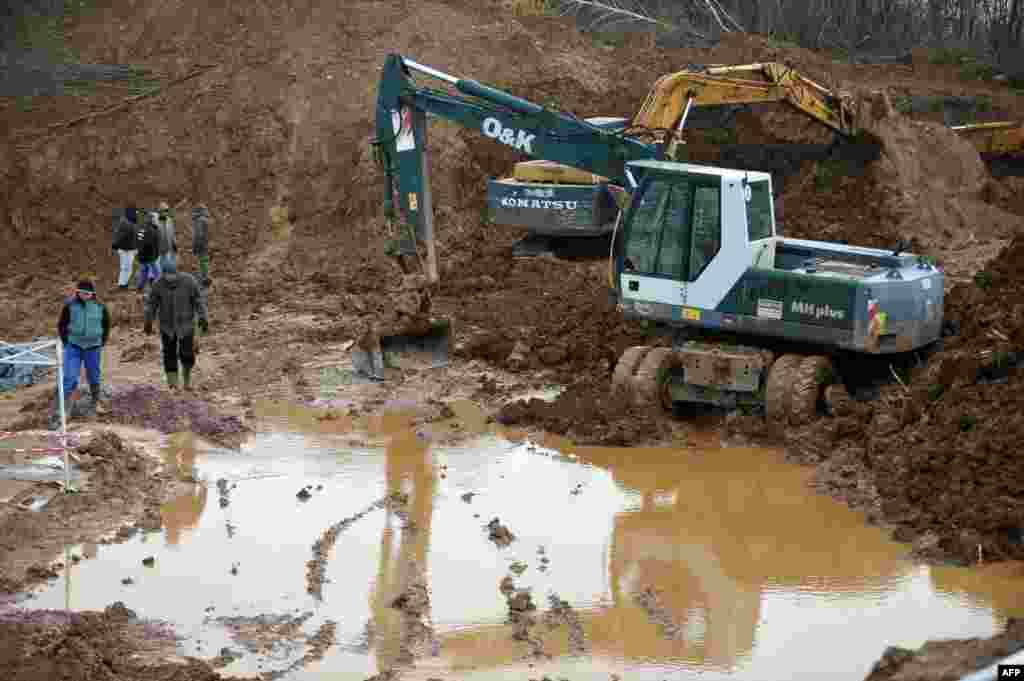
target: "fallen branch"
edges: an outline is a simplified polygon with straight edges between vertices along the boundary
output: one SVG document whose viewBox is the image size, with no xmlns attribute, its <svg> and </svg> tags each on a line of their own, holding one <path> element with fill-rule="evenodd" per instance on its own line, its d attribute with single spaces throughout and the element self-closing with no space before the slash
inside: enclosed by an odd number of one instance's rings
<svg viewBox="0 0 1024 681">
<path fill-rule="evenodd" d="M 211 65 L 203 67 L 171 81 L 164 85 L 155 87 L 145 92 L 126 98 L 122 101 L 108 107 L 79 116 L 70 120 L 49 125 L 44 129 L 36 132 L 33 142 L 51 133 L 63 128 L 70 128 L 90 120 L 118 111 L 138 102 L 161 94 L 165 88 L 175 86 L 199 76 L 216 67 Z"/>
</svg>

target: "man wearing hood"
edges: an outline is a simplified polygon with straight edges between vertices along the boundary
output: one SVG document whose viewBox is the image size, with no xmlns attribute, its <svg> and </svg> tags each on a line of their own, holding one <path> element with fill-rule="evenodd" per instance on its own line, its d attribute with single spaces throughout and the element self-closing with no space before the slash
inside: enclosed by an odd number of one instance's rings
<svg viewBox="0 0 1024 681">
<path fill-rule="evenodd" d="M 209 225 L 210 219 L 209 212 L 205 205 L 200 204 L 192 210 L 192 252 L 198 261 L 200 273 L 200 282 L 203 286 L 208 288 L 210 284 L 209 271 Z"/>
<path fill-rule="evenodd" d="M 134 264 L 137 247 L 137 210 L 134 204 L 129 204 L 124 210 L 123 214 L 115 217 L 112 248 L 118 252 L 120 263 L 118 282 L 119 288 L 123 290 L 128 288 Z"/>
<path fill-rule="evenodd" d="M 160 266 L 158 261 L 159 255 L 159 233 L 156 221 L 156 213 L 150 212 L 142 219 L 143 223 L 137 230 L 136 237 L 140 267 L 138 279 L 138 291 L 143 292 L 147 283 L 158 281 L 161 274 Z"/>
<path fill-rule="evenodd" d="M 161 269 L 165 268 L 167 264 L 172 262 L 176 263 L 177 247 L 174 221 L 170 213 L 170 207 L 167 202 L 161 201 L 159 205 L 156 217 L 156 223 L 158 227 L 159 241 L 159 261 Z"/>
<path fill-rule="evenodd" d="M 186 391 L 191 391 L 191 374 L 195 361 L 194 336 L 197 319 L 200 332 L 205 335 L 208 330 L 208 319 L 206 303 L 198 284 L 191 274 L 177 271 L 176 263 L 169 261 L 161 276 L 153 286 L 146 304 L 144 332 L 148 335 L 153 333 L 153 318 L 159 318 L 164 365 L 168 386 L 172 390 L 178 389 L 178 367 L 180 359 L 183 386 Z"/>
<path fill-rule="evenodd" d="M 72 394 L 78 386 L 81 369 L 84 362 L 94 408 L 99 406 L 102 385 L 101 366 L 102 351 L 109 337 L 110 329 L 110 317 L 106 306 L 97 301 L 94 283 L 89 278 L 78 282 L 74 296 L 63 306 L 58 323 L 58 331 L 63 347 L 63 382 L 65 414 L 69 414 Z M 59 404 L 56 400 L 50 420 L 51 430 L 60 427 Z"/>
</svg>

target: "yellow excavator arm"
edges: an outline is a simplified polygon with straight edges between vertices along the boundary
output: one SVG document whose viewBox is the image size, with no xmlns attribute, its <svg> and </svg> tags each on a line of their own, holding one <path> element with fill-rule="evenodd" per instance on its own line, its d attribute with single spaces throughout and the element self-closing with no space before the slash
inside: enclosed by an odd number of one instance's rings
<svg viewBox="0 0 1024 681">
<path fill-rule="evenodd" d="M 1024 122 L 999 122 L 993 123 L 970 124 L 951 128 L 972 143 L 980 154 L 995 155 L 1019 155 L 1024 154 Z"/>
<path fill-rule="evenodd" d="M 846 99 L 785 65 L 775 62 L 744 65 L 711 67 L 700 71 L 684 70 L 663 76 L 653 86 L 639 112 L 632 122 L 634 127 L 655 130 L 675 130 L 691 97 L 693 106 L 786 102 L 837 131 L 849 135 L 855 133 L 853 111 Z"/>
</svg>

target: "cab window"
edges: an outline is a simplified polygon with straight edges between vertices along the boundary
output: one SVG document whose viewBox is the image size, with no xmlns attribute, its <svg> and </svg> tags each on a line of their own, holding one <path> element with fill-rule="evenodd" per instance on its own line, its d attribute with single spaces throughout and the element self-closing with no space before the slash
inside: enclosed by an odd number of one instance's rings
<svg viewBox="0 0 1024 681">
<path fill-rule="evenodd" d="M 625 235 L 623 250 L 623 267 L 626 272 L 664 276 L 679 280 L 694 281 L 703 271 L 719 251 L 721 243 L 720 196 L 719 186 L 695 182 L 689 176 L 655 178 L 647 181 L 634 201 L 630 224 Z"/>
<path fill-rule="evenodd" d="M 772 237 L 772 214 L 771 195 L 767 181 L 749 183 L 751 195 L 750 201 L 746 202 L 748 233 L 749 242 Z"/>
</svg>

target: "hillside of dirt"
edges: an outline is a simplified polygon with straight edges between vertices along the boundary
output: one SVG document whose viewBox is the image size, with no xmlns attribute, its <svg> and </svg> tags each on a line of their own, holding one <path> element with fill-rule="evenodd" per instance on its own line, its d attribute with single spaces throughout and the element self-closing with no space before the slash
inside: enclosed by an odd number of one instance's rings
<svg viewBox="0 0 1024 681">
<path fill-rule="evenodd" d="M 242 410 L 259 394 L 312 400 L 321 355 L 353 338 L 358 319 L 387 306 L 399 270 L 383 253 L 389 238 L 380 207 L 382 179 L 369 146 L 379 69 L 390 52 L 581 115 L 632 115 L 656 77 L 688 64 L 783 61 L 832 88 L 858 93 L 864 112 L 864 127 L 882 150 L 871 163 L 825 160 L 805 162 L 778 184 L 777 219 L 786 235 L 890 248 L 903 247 L 939 259 L 949 278 L 946 316 L 961 328 L 921 365 L 880 389 L 878 398 L 785 435 L 793 459 L 818 465 L 821 488 L 867 510 L 872 520 L 889 525 L 922 556 L 971 562 L 1024 557 L 1024 471 L 1017 450 L 1024 438 L 1018 360 L 1023 350 L 1024 185 L 1019 178 L 992 178 L 973 149 L 929 115 L 902 115 L 891 103 L 897 96 L 973 96 L 990 102 L 986 118 L 1024 118 L 1024 95 L 997 82 L 968 80 L 952 65 L 936 64 L 922 50 L 909 64 L 862 65 L 750 35 L 726 35 L 713 47 L 653 50 L 643 34 L 627 35 L 617 44 L 598 44 L 564 16 L 508 16 L 495 2 L 372 0 L 335 3 L 306 0 L 212 3 L 170 2 L 103 3 L 73 16 L 62 25 L 67 46 L 82 63 L 131 64 L 145 74 L 130 82 L 100 82 L 66 95 L 13 96 L 0 92 L 0 242 L 18 246 L 0 251 L 0 328 L 6 341 L 53 334 L 62 286 L 90 272 L 113 312 L 119 376 L 160 381 L 158 343 L 141 336 L 140 300 L 114 287 L 116 260 L 110 249 L 110 213 L 130 200 L 149 207 L 164 199 L 175 207 L 182 269 L 191 270 L 189 210 L 204 201 L 213 215 L 211 337 L 202 340 L 200 398 Z M 473 378 L 501 423 L 556 432 L 585 443 L 632 445 L 672 438 L 674 424 L 606 393 L 616 359 L 627 346 L 667 342 L 619 316 L 607 294 L 607 263 L 593 260 L 511 259 L 512 244 L 523 235 L 485 220 L 485 178 L 506 173 L 516 154 L 476 133 L 439 120 L 430 129 L 431 166 L 442 278 L 435 311 L 453 320 L 454 362 L 467 372 L 448 374 L 432 396 L 447 397 Z M 744 144 L 822 142 L 830 134 L 789 109 L 778 107 L 738 115 L 734 137 Z M 406 372 L 402 383 L 378 389 L 361 408 L 378 408 L 399 393 L 422 395 L 433 380 L 427 372 Z M 177 423 L 176 402 L 160 397 L 154 413 L 138 414 L 131 403 L 113 416 L 131 423 Z M 715 162 L 715 135 L 696 129 L 691 139 L 693 160 Z M 505 403 L 513 389 L 565 386 L 559 398 Z M 763 418 L 730 418 L 731 432 L 764 437 Z M 128 388 L 132 395 L 154 396 L 146 386 Z M 34 411 L 19 422 L 40 423 Z"/>
</svg>

